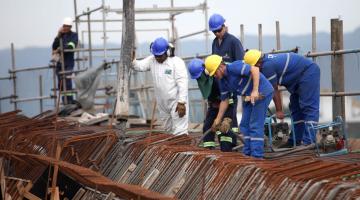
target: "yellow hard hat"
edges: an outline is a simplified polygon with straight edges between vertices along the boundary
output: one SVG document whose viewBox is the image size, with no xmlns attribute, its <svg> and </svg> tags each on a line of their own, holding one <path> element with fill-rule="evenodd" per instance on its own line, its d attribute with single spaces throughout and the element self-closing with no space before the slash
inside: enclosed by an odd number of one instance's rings
<svg viewBox="0 0 360 200">
<path fill-rule="evenodd" d="M 258 61 L 261 57 L 262 52 L 256 49 L 252 49 L 250 50 L 249 50 L 245 53 L 244 58 L 244 62 L 252 66 L 254 66 Z"/>
<path fill-rule="evenodd" d="M 210 76 L 213 76 L 218 68 L 222 61 L 222 57 L 218 55 L 212 55 L 208 56 L 205 60 L 205 66 L 207 71 L 208 71 Z"/>
</svg>

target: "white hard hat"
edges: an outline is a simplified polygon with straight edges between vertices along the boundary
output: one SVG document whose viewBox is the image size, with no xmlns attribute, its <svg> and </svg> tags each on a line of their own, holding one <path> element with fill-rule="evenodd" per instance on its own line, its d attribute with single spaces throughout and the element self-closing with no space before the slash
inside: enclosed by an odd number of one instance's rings
<svg viewBox="0 0 360 200">
<path fill-rule="evenodd" d="M 72 18 L 68 17 L 67 17 L 63 19 L 63 25 L 73 26 L 72 25 L 72 21 L 73 23 Z"/>
</svg>

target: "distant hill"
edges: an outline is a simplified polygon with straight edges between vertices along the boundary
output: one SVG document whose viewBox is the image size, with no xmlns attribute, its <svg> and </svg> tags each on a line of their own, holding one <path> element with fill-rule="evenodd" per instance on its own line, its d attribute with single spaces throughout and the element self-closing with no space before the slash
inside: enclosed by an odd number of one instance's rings
<svg viewBox="0 0 360 200">
<path fill-rule="evenodd" d="M 39 72 L 23 73 L 19 73 L 18 78 L 19 81 L 17 89 L 23 97 L 36 96 L 38 84 L 38 77 L 41 73 L 45 83 L 44 95 L 49 95 L 52 84 L 52 72 L 49 70 L 45 70 L 40 73 Z M 16 49 L 16 66 L 20 67 L 39 66 L 47 65 L 50 58 L 50 48 L 51 42 L 48 47 L 32 47 L 21 49 Z M 345 56 L 345 87 L 347 91 L 360 91 L 360 54 L 350 54 Z M 281 43 L 282 49 L 290 49 L 298 46 L 302 54 L 311 50 L 311 34 L 292 36 L 281 35 Z M 177 53 L 182 56 L 192 56 L 198 54 L 202 54 L 206 53 L 204 40 L 194 40 L 188 39 L 179 43 L 180 47 Z M 321 66 L 321 85 L 322 89 L 331 89 L 331 73 L 330 56 L 317 59 L 317 63 Z M 344 45 L 346 49 L 360 48 L 360 27 L 351 33 L 345 33 L 344 38 Z M 0 52 L 0 77 L 8 76 L 8 71 L 11 65 L 10 49 L 2 49 Z M 323 51 L 330 50 L 330 33 L 317 33 L 317 47 L 318 51 Z M 12 85 L 10 81 L 0 81 L 0 96 L 7 96 L 12 93 Z M 263 47 L 264 51 L 271 51 L 275 46 L 275 36 L 263 36 Z M 245 35 L 244 48 L 257 48 L 257 36 L 253 35 Z M 140 44 L 138 48 L 138 55 L 149 55 L 149 44 Z M 2 111 L 8 110 L 12 110 L 12 106 L 4 100 L 1 104 Z M 38 102 L 26 104 L 22 109 L 26 110 L 33 106 L 38 107 Z M 101 62 L 102 58 L 94 58 L 95 65 Z M 109 44 L 109 47 L 119 47 L 119 44 Z M 51 101 L 47 101 L 50 109 L 52 105 Z M 113 52 L 112 55 L 119 55 L 119 52 Z M 98 52 L 94 55 L 102 55 L 102 52 Z"/>
</svg>

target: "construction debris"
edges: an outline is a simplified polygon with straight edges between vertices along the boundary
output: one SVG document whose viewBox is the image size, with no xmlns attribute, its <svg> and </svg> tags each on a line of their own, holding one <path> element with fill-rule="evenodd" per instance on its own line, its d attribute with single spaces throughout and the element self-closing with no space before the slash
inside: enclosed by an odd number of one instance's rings
<svg viewBox="0 0 360 200">
<path fill-rule="evenodd" d="M 21 115 L 17 111 L 0 115 L 0 153 L 4 159 L 3 163 L 6 189 L 6 193 L 14 198 L 23 195 L 38 195 L 37 188 L 47 192 L 47 187 L 52 195 L 58 195 L 62 198 L 67 195 L 73 199 L 169 199 L 173 198 L 182 199 L 356 199 L 360 198 L 360 153 L 354 153 L 329 157 L 317 157 L 314 150 L 307 149 L 271 159 L 256 159 L 244 156 L 237 152 L 228 153 L 207 150 L 196 146 L 198 137 L 184 135 L 178 136 L 136 128 L 126 132 L 117 132 L 107 127 L 81 127 L 78 123 L 64 121 L 44 114 L 31 119 Z M 45 179 L 45 186 L 39 187 L 39 180 Z M 50 184 L 57 177 L 56 185 Z M 60 172 L 54 176 L 57 167 Z M 75 188 L 74 191 L 65 188 Z M 44 199 L 41 195 L 36 197 Z"/>
</svg>

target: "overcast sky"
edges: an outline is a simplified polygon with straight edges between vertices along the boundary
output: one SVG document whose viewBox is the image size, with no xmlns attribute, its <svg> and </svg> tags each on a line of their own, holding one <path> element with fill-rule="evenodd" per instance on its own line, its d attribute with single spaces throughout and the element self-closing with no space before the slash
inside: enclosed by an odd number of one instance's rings
<svg viewBox="0 0 360 200">
<path fill-rule="evenodd" d="M 360 26 L 360 0 L 354 0 L 282 0 L 208 0 L 209 12 L 209 16 L 213 13 L 221 13 L 225 18 L 230 32 L 238 36 L 239 34 L 239 25 L 244 23 L 245 29 L 245 34 L 257 34 L 257 28 L 259 23 L 263 23 L 263 34 L 275 34 L 275 20 L 280 21 L 281 34 L 292 35 L 306 34 L 311 32 L 311 16 L 317 16 L 317 27 L 318 31 L 329 32 L 331 18 L 341 17 L 344 22 L 344 32 L 351 32 Z M 62 22 L 62 19 L 67 16 L 74 17 L 73 0 L 0 0 L 0 35 L 0 49 L 8 48 L 11 42 L 15 43 L 16 48 L 22 48 L 32 46 L 50 46 L 55 35 Z M 197 31 L 203 30 L 205 24 L 203 14 L 200 10 L 193 13 L 188 13 L 177 16 L 176 23 L 179 35 L 182 35 Z M 136 8 L 152 7 L 156 4 L 159 7 L 169 6 L 170 1 L 160 0 L 136 0 Z M 137 22 L 136 29 L 164 28 L 169 29 L 171 24 L 164 22 Z M 92 9 L 101 5 L 101 0 L 78 0 L 78 12 L 80 13 L 88 7 Z M 142 32 L 137 34 L 138 42 L 150 41 L 159 36 L 167 36 L 166 32 L 147 33 Z M 199 4 L 203 1 L 194 0 L 190 1 L 186 0 L 175 0 L 175 6 L 194 6 Z M 105 0 L 106 4 L 112 8 L 122 8 L 122 0 Z M 109 36 L 109 42 L 120 42 L 121 33 L 111 33 Z M 121 23 L 107 23 L 107 29 L 117 30 L 121 28 Z M 94 43 L 101 44 L 101 34 L 97 33 L 92 36 Z M 166 13 L 158 15 L 147 15 L 137 16 L 144 18 L 167 17 Z M 101 24 L 92 24 L 92 30 L 101 30 Z M 120 18 L 119 14 L 108 14 L 108 18 Z M 94 14 L 93 19 L 101 19 L 101 13 Z M 86 24 L 82 24 L 80 28 L 86 30 Z"/>
</svg>

